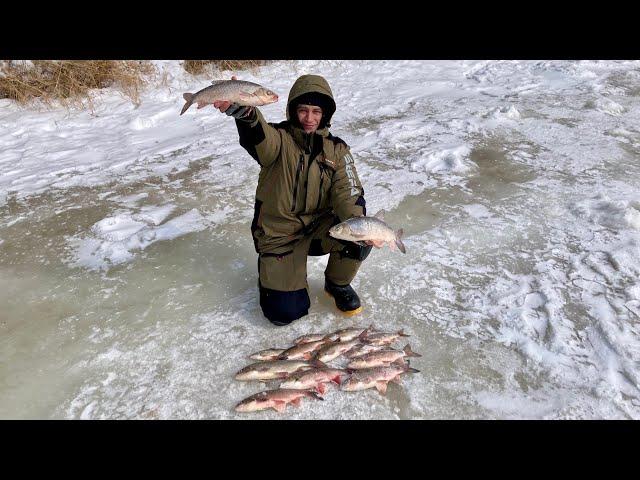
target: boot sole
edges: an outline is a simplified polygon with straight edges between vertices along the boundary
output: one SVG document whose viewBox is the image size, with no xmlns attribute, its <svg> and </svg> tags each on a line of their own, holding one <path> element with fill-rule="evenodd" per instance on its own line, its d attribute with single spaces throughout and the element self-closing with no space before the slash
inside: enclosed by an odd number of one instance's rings
<svg viewBox="0 0 640 480">
<path fill-rule="evenodd" d="M 350 317 L 356 315 L 361 312 L 362 312 L 363 308 L 362 306 L 359 307 L 353 310 L 345 311 L 341 310 L 336 306 L 337 310 L 346 317 Z M 335 297 L 325 290 L 324 289 L 325 294 L 331 298 L 333 299 Z"/>
</svg>

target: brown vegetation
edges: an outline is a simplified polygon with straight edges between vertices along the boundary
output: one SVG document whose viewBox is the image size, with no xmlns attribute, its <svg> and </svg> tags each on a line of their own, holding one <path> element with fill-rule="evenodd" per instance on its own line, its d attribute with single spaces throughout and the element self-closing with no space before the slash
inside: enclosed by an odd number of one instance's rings
<svg viewBox="0 0 640 480">
<path fill-rule="evenodd" d="M 135 103 L 139 104 L 139 95 L 148 75 L 154 72 L 154 66 L 148 61 L 78 60 L 61 60 L 57 61 L 43 60 L 35 60 L 31 62 L 0 61 L 0 98 L 10 98 L 22 104 L 38 99 L 47 104 L 51 104 L 56 99 L 67 105 L 74 104 L 82 104 L 86 101 L 91 102 L 88 90 L 109 87 L 115 87 Z"/>
<path fill-rule="evenodd" d="M 90 60 L 50 60 L 16 61 L 0 61 L 0 99 L 6 98 L 14 100 L 20 104 L 26 104 L 38 100 L 45 105 L 51 105 L 55 102 L 68 106 L 88 107 L 93 110 L 93 104 L 89 90 L 114 87 L 138 106 L 142 87 L 151 80 L 156 72 L 152 63 L 148 61 Z M 255 68 L 265 64 L 266 60 L 185 60 L 183 64 L 185 70 L 194 75 L 213 72 L 213 70 L 243 70 Z"/>
<path fill-rule="evenodd" d="M 211 66 L 219 70 L 225 71 L 226 70 L 245 70 L 257 67 L 266 64 L 267 60 L 185 60 L 183 66 L 188 73 L 195 75 L 199 75 L 206 72 L 208 66 Z"/>
</svg>

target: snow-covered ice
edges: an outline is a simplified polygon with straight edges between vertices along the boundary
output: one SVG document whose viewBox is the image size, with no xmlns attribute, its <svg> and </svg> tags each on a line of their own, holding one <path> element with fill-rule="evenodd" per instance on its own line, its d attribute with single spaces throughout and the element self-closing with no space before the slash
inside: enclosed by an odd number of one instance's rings
<svg viewBox="0 0 640 480">
<path fill-rule="evenodd" d="M 234 121 L 210 108 L 180 114 L 183 93 L 204 87 L 212 79 L 188 75 L 176 61 L 157 61 L 163 84 L 144 91 L 137 107 L 112 90 L 94 92 L 94 111 L 25 109 L 3 99 L 0 106 L 0 418 L 634 418 L 640 415 L 640 61 L 279 61 L 251 71 L 232 73 L 272 88 L 284 100 L 297 76 L 311 72 L 327 77 L 338 104 L 331 131 L 350 144 L 371 214 L 384 207 L 389 225 L 404 228 L 407 256 L 385 249 L 372 251 L 353 283 L 366 307 L 361 315 L 345 321 L 322 292 L 322 271 L 328 258 L 309 258 L 310 315 L 284 329 L 271 326 L 261 314 L 257 296 L 256 257 L 249 231 L 259 167 L 238 144 Z M 232 379 L 251 352 L 270 347 L 284 347 L 300 334 L 337 329 L 352 323 L 409 332 L 411 348 L 424 356 L 411 361 L 420 373 L 406 376 L 401 387 L 392 383 L 384 397 L 373 391 L 354 393 L 329 391 L 324 402 L 308 402 L 280 413 L 235 414 L 234 404 L 259 390 L 261 385 Z M 284 119 L 283 101 L 261 108 L 270 122 Z"/>
</svg>

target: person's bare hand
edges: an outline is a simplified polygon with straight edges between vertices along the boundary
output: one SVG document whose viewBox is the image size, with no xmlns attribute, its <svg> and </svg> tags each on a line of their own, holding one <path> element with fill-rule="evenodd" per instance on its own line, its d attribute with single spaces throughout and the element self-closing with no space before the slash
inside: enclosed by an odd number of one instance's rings
<svg viewBox="0 0 640 480">
<path fill-rule="evenodd" d="M 232 102 L 226 101 L 217 101 L 213 103 L 213 107 L 219 109 L 221 113 L 224 113 L 228 109 Z M 237 80 L 237 78 L 235 75 L 231 77 L 231 80 Z"/>
<path fill-rule="evenodd" d="M 224 113 L 230 106 L 232 102 L 226 101 L 216 101 L 213 103 L 213 107 L 219 109 L 221 113 Z"/>
</svg>

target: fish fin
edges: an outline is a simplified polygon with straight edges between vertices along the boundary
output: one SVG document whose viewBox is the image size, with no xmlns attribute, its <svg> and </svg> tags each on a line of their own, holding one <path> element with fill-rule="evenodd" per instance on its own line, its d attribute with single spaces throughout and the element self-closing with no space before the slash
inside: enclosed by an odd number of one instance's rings
<svg viewBox="0 0 640 480">
<path fill-rule="evenodd" d="M 408 367 L 406 371 L 408 373 L 420 373 L 420 371 L 414 368 L 410 367 Z"/>
<path fill-rule="evenodd" d="M 210 83 L 213 85 L 215 85 L 229 81 L 227 80 L 214 80 Z"/>
<path fill-rule="evenodd" d="M 316 358 L 314 358 L 310 363 L 315 366 L 319 368 L 328 368 L 328 365 L 325 363 Z"/>
<path fill-rule="evenodd" d="M 360 246 L 362 246 L 366 247 L 367 245 L 367 243 L 363 241 L 355 241 L 351 242 L 354 243 Z"/>
<path fill-rule="evenodd" d="M 281 413 L 285 410 L 286 406 L 286 402 L 280 402 L 276 401 L 272 407 L 280 413 Z"/>
<path fill-rule="evenodd" d="M 403 368 L 404 368 L 408 366 L 410 364 L 407 362 L 405 362 L 404 358 L 401 357 L 393 362 L 391 363 Z"/>
<path fill-rule="evenodd" d="M 186 102 L 181 111 L 180 115 L 184 114 L 187 109 L 192 105 L 193 101 L 194 94 L 190 93 L 184 93 L 183 96 Z"/>
<path fill-rule="evenodd" d="M 399 375 L 390 380 L 390 381 L 395 383 L 399 385 L 401 385 L 401 379 L 400 375 Z"/>
<path fill-rule="evenodd" d="M 299 397 L 299 398 L 294 399 L 290 402 L 296 407 L 300 407 L 301 403 L 301 398 Z"/>
<path fill-rule="evenodd" d="M 412 350 L 409 344 L 407 344 L 404 348 L 403 350 L 406 356 L 409 357 L 422 357 L 422 355 L 413 351 Z"/>
<path fill-rule="evenodd" d="M 321 383 L 316 386 L 316 388 L 317 392 L 321 395 L 323 395 L 325 393 L 326 389 L 325 385 L 322 383 Z"/>
<path fill-rule="evenodd" d="M 245 102 L 251 101 L 251 100 L 256 98 L 256 95 L 246 92 L 239 92 L 238 96 L 239 96 L 240 99 Z"/>
<path fill-rule="evenodd" d="M 377 383 L 376 381 L 375 388 L 383 395 L 387 394 L 386 393 L 387 387 L 387 383 L 382 381 L 378 381 Z"/>
<path fill-rule="evenodd" d="M 369 328 L 371 327 L 368 327 L 362 331 L 357 337 L 361 342 L 366 343 L 366 340 L 369 333 Z"/>
<path fill-rule="evenodd" d="M 396 333 L 402 337 L 407 337 L 411 336 L 409 334 L 405 334 L 403 329 L 402 329 Z"/>
<path fill-rule="evenodd" d="M 341 375 L 337 375 L 331 378 L 332 383 L 333 382 L 339 385 L 341 384 Z"/>
<path fill-rule="evenodd" d="M 319 400 L 325 401 L 324 400 L 324 398 L 314 391 L 312 390 L 306 390 L 307 394 L 307 396 L 310 396 Z"/>
<path fill-rule="evenodd" d="M 404 233 L 402 228 L 396 232 L 395 243 L 395 244 L 400 251 L 404 254 L 406 254 L 406 249 L 401 239 Z"/>
<path fill-rule="evenodd" d="M 374 218 L 376 218 L 379 220 L 384 221 L 384 217 L 385 213 L 386 213 L 384 209 L 380 209 L 374 216 Z"/>
</svg>

